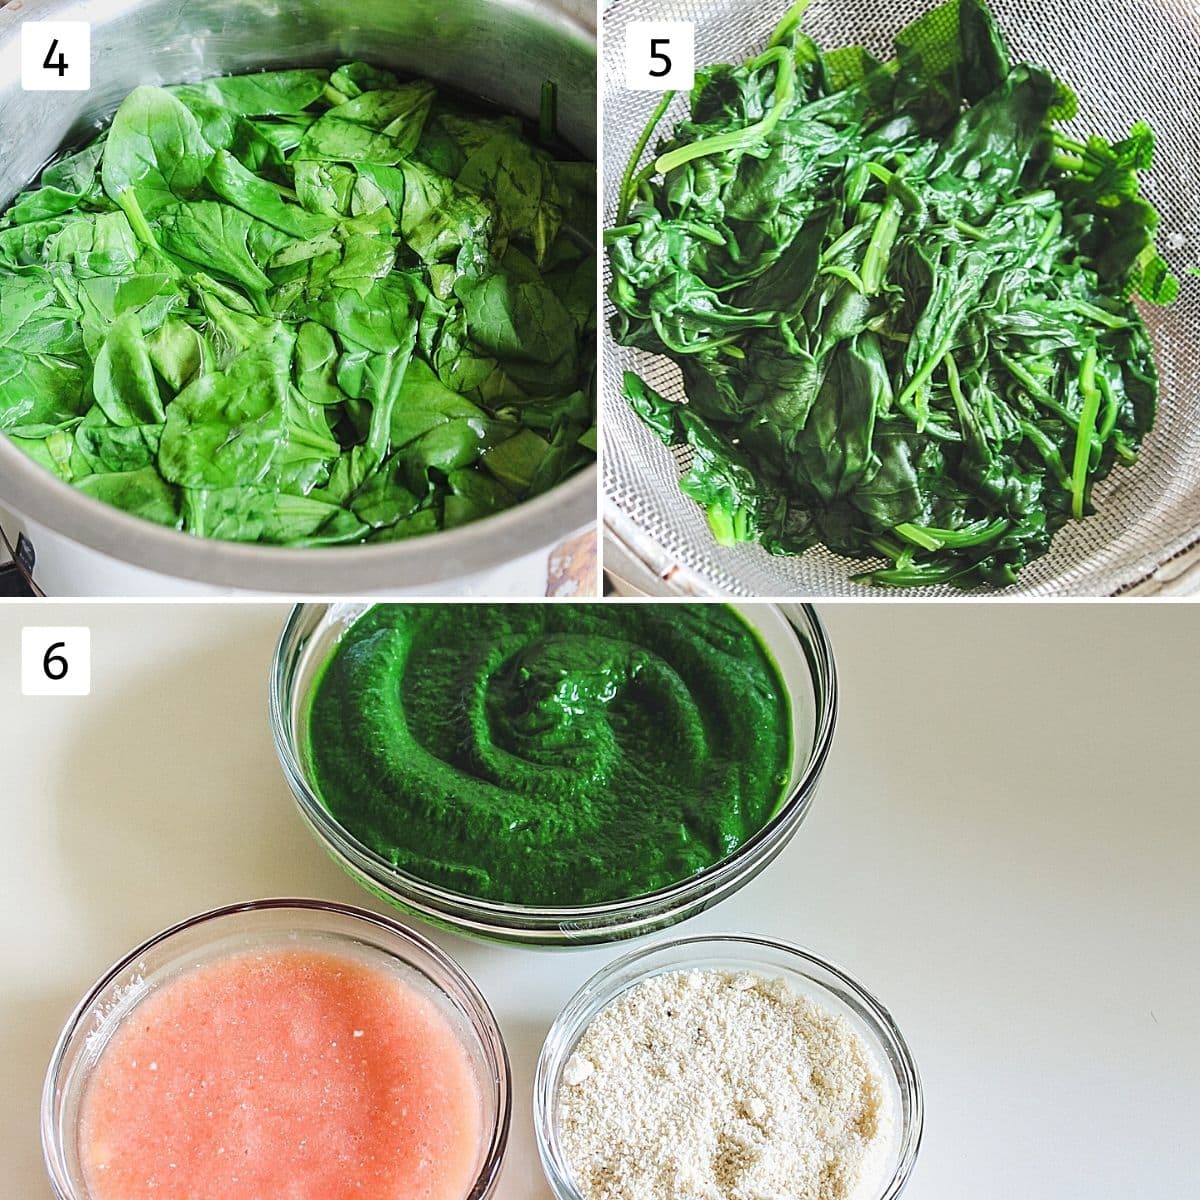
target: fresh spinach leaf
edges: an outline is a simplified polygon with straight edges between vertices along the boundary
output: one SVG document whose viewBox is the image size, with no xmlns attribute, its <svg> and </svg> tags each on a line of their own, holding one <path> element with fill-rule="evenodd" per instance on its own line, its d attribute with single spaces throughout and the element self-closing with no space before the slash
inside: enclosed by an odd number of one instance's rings
<svg viewBox="0 0 1200 1200">
<path fill-rule="evenodd" d="M 213 152 L 188 108 L 164 89 L 140 86 L 127 97 L 115 115 L 103 153 L 102 178 L 105 192 L 126 214 L 136 234 L 145 244 L 156 244 L 147 221 L 164 208 L 194 197 L 204 180 Z"/>
<path fill-rule="evenodd" d="M 417 82 L 390 89 L 367 92 L 332 108 L 308 129 L 296 152 L 300 160 L 310 159 L 357 163 L 395 164 L 408 156 L 416 147 L 435 95 L 433 87 L 427 83 Z"/>
<path fill-rule="evenodd" d="M 136 311 L 130 310 L 122 314 L 112 325 L 96 359 L 92 383 L 97 406 L 114 426 L 135 427 L 160 424 L 165 420 L 165 414 L 149 349 Z"/>
<path fill-rule="evenodd" d="M 151 466 L 133 470 L 90 475 L 75 480 L 74 485 L 87 495 L 149 521 L 179 529 L 181 520 L 179 491 L 164 480 L 157 470 Z"/>
<path fill-rule="evenodd" d="M 335 68 L 272 71 L 131 92 L 102 136 L 51 164 L 0 218 L 0 429 L 41 466 L 99 499 L 198 536 L 317 547 L 416 536 L 514 505 L 582 468 L 594 455 L 594 164 L 557 159 L 519 119 L 475 110 L 378 67 L 353 62 Z"/>
</svg>

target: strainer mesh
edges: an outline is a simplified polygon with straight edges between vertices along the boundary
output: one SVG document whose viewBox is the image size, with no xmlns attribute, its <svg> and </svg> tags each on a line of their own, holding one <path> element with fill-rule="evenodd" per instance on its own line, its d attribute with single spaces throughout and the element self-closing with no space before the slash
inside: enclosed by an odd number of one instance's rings
<svg viewBox="0 0 1200 1200">
<path fill-rule="evenodd" d="M 1097 514 L 1058 533 L 1050 553 L 1023 571 L 1019 585 L 991 595 L 1109 595 L 1128 590 L 1200 540 L 1200 406 L 1194 362 L 1200 349 L 1200 280 L 1183 272 L 1200 261 L 1200 0 L 992 0 L 992 8 L 1009 41 L 1015 61 L 1038 62 L 1062 77 L 1080 96 L 1080 116 L 1063 127 L 1072 134 L 1095 132 L 1113 140 L 1126 134 L 1134 120 L 1148 119 L 1158 136 L 1155 166 L 1144 182 L 1144 193 L 1162 215 L 1158 246 L 1182 282 L 1181 298 L 1168 310 L 1145 309 L 1162 381 L 1161 414 L 1134 468 L 1116 470 L 1095 492 Z M 950 587 L 886 591 L 850 582 L 863 565 L 817 547 L 798 557 L 776 557 L 753 544 L 727 548 L 715 544 L 701 509 L 679 491 L 677 481 L 688 465 L 690 450 L 668 450 L 640 422 L 621 396 L 621 374 L 632 368 L 669 399 L 685 399 L 680 374 L 670 361 L 617 346 L 608 340 L 603 367 L 604 450 L 603 473 L 609 523 L 630 544 L 654 546 L 655 567 L 678 566 L 701 589 L 751 596 L 962 596 Z M 604 16 L 604 200 L 607 223 L 612 223 L 622 169 L 659 96 L 625 89 L 625 26 L 636 20 L 688 20 L 696 22 L 696 63 L 739 62 L 761 51 L 784 10 L 784 0 L 617 0 Z M 824 48 L 860 44 L 882 57 L 890 57 L 895 33 L 933 6 L 934 0 L 813 0 L 802 26 Z M 686 110 L 686 97 L 677 97 L 659 129 L 665 132 Z"/>
</svg>

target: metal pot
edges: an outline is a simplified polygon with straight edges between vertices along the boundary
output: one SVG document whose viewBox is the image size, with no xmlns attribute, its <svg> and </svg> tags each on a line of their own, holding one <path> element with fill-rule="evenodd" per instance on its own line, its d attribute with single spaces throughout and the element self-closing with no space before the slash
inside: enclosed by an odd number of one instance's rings
<svg viewBox="0 0 1200 1200">
<path fill-rule="evenodd" d="M 544 79 L 559 81 L 559 127 L 581 154 L 596 157 L 596 63 L 594 19 L 579 0 L 17 0 L 0 10 L 0 201 L 4 205 L 33 179 L 64 142 L 80 141 L 109 118 L 126 94 L 139 84 L 165 84 L 257 69 L 364 58 L 477 95 L 509 111 L 535 116 Z M 0 501 L 12 511 L 38 559 L 37 571 L 48 591 L 94 594 L 142 594 L 242 590 L 324 595 L 476 591 L 543 592 L 548 548 L 595 519 L 596 473 L 592 467 L 521 506 L 451 531 L 388 544 L 316 549 L 294 549 L 200 539 L 147 522 L 87 497 L 38 466 L 0 435 Z M 91 90 L 84 92 L 24 92 L 21 87 L 19 41 L 24 21 L 87 20 L 91 25 Z"/>
</svg>

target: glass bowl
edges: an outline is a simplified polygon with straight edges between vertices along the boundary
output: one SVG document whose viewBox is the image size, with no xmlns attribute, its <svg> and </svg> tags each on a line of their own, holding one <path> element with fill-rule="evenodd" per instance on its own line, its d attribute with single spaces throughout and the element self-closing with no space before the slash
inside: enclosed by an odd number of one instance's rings
<svg viewBox="0 0 1200 1200">
<path fill-rule="evenodd" d="M 919 1149 L 923 1125 L 923 1093 L 917 1069 L 907 1045 L 887 1010 L 865 989 L 841 969 L 791 944 L 752 936 L 731 934 L 673 939 L 623 956 L 593 976 L 564 1007 L 551 1027 L 539 1059 L 534 1082 L 534 1122 L 539 1153 L 548 1182 L 557 1200 L 586 1200 L 573 1181 L 559 1135 L 557 1112 L 563 1071 L 583 1033 L 602 1010 L 634 985 L 665 972 L 696 969 L 734 970 L 773 979 L 781 978 L 824 1008 L 844 1016 L 868 1046 L 888 1090 L 891 1126 L 887 1147 L 873 1158 L 869 1172 L 852 1191 L 853 1200 L 893 1200 L 904 1191 Z"/>
<path fill-rule="evenodd" d="M 93 1070 L 113 1032 L 151 991 L 189 968 L 249 949 L 305 946 L 337 951 L 338 947 L 396 967 L 436 1003 L 460 1035 L 476 1073 L 483 1105 L 482 1136 L 475 1181 L 462 1200 L 484 1200 L 494 1194 L 507 1144 L 511 1115 L 511 1080 L 507 1052 L 496 1020 L 483 996 L 455 961 L 426 939 L 391 920 L 354 907 L 306 899 L 272 899 L 224 907 L 190 918 L 152 937 L 112 967 L 88 992 L 65 1026 L 51 1059 L 42 1095 L 41 1136 L 46 1165 L 57 1200 L 87 1200 L 90 1194 L 83 1177 L 78 1139 L 80 1106 Z"/>
<path fill-rule="evenodd" d="M 577 907 L 534 907 L 479 899 L 442 888 L 396 868 L 354 837 L 327 811 L 309 777 L 307 719 L 315 680 L 342 633 L 371 606 L 367 604 L 297 605 L 286 623 L 276 648 L 270 687 L 271 718 L 278 754 L 302 816 L 336 862 L 369 891 L 411 914 L 468 935 L 519 944 L 549 946 L 593 944 L 634 937 L 662 929 L 711 907 L 746 884 L 779 854 L 803 820 L 815 795 L 833 736 L 837 704 L 836 676 L 831 646 L 816 612 L 808 605 L 777 606 L 751 603 L 732 605 L 755 630 L 781 672 L 789 698 L 793 730 L 793 764 L 788 787 L 772 819 L 736 851 L 705 870 L 662 889 L 627 899 Z"/>
</svg>

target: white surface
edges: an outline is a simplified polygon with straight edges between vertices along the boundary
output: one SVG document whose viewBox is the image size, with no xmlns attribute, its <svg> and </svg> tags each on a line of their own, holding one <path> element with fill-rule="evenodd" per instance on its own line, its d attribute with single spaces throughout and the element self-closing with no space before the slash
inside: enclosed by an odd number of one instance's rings
<svg viewBox="0 0 1200 1200">
<path fill-rule="evenodd" d="M 882 998 L 907 1036 L 923 1074 L 928 1108 L 925 1143 L 905 1200 L 1177 1200 L 1197 1195 L 1200 1055 L 1198 730 L 1200 611 L 1190 606 L 825 606 L 842 678 L 842 716 L 824 785 L 807 823 L 778 862 L 730 901 L 682 927 L 688 931 L 751 930 L 795 940 L 847 967 Z M 265 712 L 267 667 L 283 607 L 7 605 L 0 609 L 0 728 L 4 731 L 0 904 L 0 1196 L 48 1200 L 36 1132 L 39 1084 L 55 1036 L 79 995 L 111 961 L 161 926 L 215 904 L 273 894 L 311 895 L 376 905 L 329 862 L 301 825 L 277 766 Z M 434 934 L 473 974 L 497 1011 L 514 1065 L 517 1112 L 501 1200 L 547 1200 L 528 1121 L 534 1058 L 554 1013 L 581 982 L 621 949 L 542 953 L 480 945 Z M 92 627 L 92 694 L 87 700 L 20 697 L 19 629 L 33 620 Z"/>
<path fill-rule="evenodd" d="M 232 598 L 246 601 L 266 598 L 265 594 L 161 574 L 117 559 L 77 542 L 31 520 L 17 516 L 4 525 L 14 546 L 22 532 L 35 549 L 34 580 L 47 595 L 57 597 L 146 597 L 176 599 Z M 434 584 L 379 589 L 379 595 L 418 597 L 422 596 L 513 597 L 541 598 L 546 592 L 548 560 L 553 548 L 548 546 L 485 571 Z"/>
</svg>

